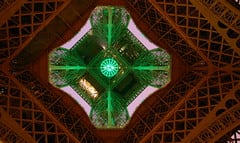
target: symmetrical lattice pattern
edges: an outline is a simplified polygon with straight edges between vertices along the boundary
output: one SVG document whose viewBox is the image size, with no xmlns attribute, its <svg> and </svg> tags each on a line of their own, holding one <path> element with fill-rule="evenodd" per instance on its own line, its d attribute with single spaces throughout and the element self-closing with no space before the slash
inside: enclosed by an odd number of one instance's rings
<svg viewBox="0 0 240 143">
<path fill-rule="evenodd" d="M 234 105 L 236 106 L 234 109 L 234 107 L 230 110 L 226 111 L 219 117 L 218 118 L 212 125 L 208 126 L 205 130 L 201 132 L 199 136 L 198 136 L 191 141 L 194 143 L 203 142 L 207 142 L 213 140 L 213 139 L 216 135 L 222 131 L 222 129 L 226 129 L 233 124 L 236 124 L 234 123 L 239 122 L 240 116 L 240 111 L 239 102 L 238 105 Z M 231 140 L 230 138 L 229 140 Z M 220 142 L 222 142 L 221 140 Z"/>
<path fill-rule="evenodd" d="M 38 142 L 59 142 L 63 143 L 68 142 L 72 142 L 65 133 L 61 131 L 57 125 L 52 121 L 49 118 L 44 112 L 39 109 L 37 105 L 33 102 L 31 98 L 30 98 L 12 81 L 2 73 L 0 73 L 0 87 L 1 91 L 0 96 L 0 106 L 26 131 Z"/>
<path fill-rule="evenodd" d="M 170 16 L 181 29 L 194 43 L 205 55 L 214 65 L 218 67 L 222 67 L 227 65 L 229 64 L 233 64 L 239 61 L 240 57 L 238 53 L 233 49 L 229 45 L 221 35 L 215 29 L 208 21 L 208 19 L 204 18 L 194 5 L 192 5 L 190 1 L 186 0 L 182 1 L 165 1 L 164 0 L 156 2 L 158 6 L 162 8 L 167 15 Z M 234 31 L 230 31 L 229 33 L 234 34 Z M 177 44 L 177 41 L 173 42 Z"/>
<path fill-rule="evenodd" d="M 95 8 L 90 17 L 91 29 L 79 40 L 69 49 L 65 49 L 61 47 L 53 51 L 49 55 L 50 61 L 49 65 L 50 81 L 54 86 L 61 87 L 69 85 L 71 87 L 91 106 L 91 111 L 90 118 L 94 125 L 99 128 L 116 128 L 123 127 L 129 119 L 127 107 L 135 98 L 137 98 L 139 93 L 149 85 L 159 88 L 165 86 L 170 80 L 170 67 L 171 63 L 169 54 L 164 50 L 160 48 L 149 50 L 141 44 L 141 42 L 129 31 L 128 26 L 130 20 L 130 16 L 124 8 L 107 6 L 109 7 L 99 7 Z"/>
<path fill-rule="evenodd" d="M 229 32 L 229 34 L 231 33 L 233 34 L 238 33 L 239 35 L 240 25 L 240 14 L 236 11 L 233 9 L 228 9 L 231 7 L 229 7 L 227 2 L 214 0 L 201 0 L 201 2 L 215 14 L 216 14 L 218 18 L 225 22 L 228 26 L 228 28 L 233 28 L 234 31 L 233 32 Z M 229 1 L 230 3 L 231 1 L 231 0 Z M 235 0 L 232 0 L 233 1 Z"/>
<path fill-rule="evenodd" d="M 176 84 L 168 94 L 164 95 L 158 95 L 158 102 L 157 102 L 153 105 L 151 105 L 150 111 L 146 114 L 144 116 L 140 117 L 139 118 L 140 121 L 136 123 L 136 124 L 128 133 L 125 138 L 122 139 L 121 142 L 130 142 L 128 143 L 138 142 L 149 132 L 155 127 L 168 112 L 185 96 L 189 91 L 191 89 L 199 82 L 202 77 L 202 75 L 198 75 L 197 73 L 191 72 L 192 73 L 187 73 L 180 82 Z"/>
<path fill-rule="evenodd" d="M 0 3 L 0 12 L 1 12 L 11 5 L 11 4 L 15 2 L 17 0 L 8 0 L 4 1 L 6 0 L 1 0 Z"/>
<path fill-rule="evenodd" d="M 19 135 L 16 133 L 11 129 L 2 123 L 0 121 L 0 141 L 6 141 L 8 143 L 26 143 L 28 142 L 23 139 L 25 138 L 23 138 Z"/>
<path fill-rule="evenodd" d="M 158 1 L 156 2 L 165 12 L 168 15 L 174 20 L 185 34 L 189 36 L 191 40 L 195 42 L 201 49 L 202 53 L 211 60 L 212 64 L 219 68 L 223 67 L 227 65 L 238 65 L 239 61 L 239 56 L 224 40 L 215 30 L 207 20 L 199 12 L 189 1 L 169 1 Z M 239 76 L 235 76 L 232 74 L 229 75 L 221 71 L 212 74 L 217 76 L 218 79 L 220 74 L 221 79 L 217 80 L 216 83 L 223 82 L 222 87 L 220 88 L 215 86 L 212 82 L 208 84 L 205 83 L 205 86 L 208 87 L 208 94 L 213 99 L 207 98 L 198 98 L 192 101 L 192 102 L 196 104 L 189 103 L 189 106 L 196 107 L 200 111 L 195 111 L 187 106 L 183 106 L 179 112 L 175 113 L 176 115 L 172 117 L 168 122 L 164 123 L 167 126 L 163 126 L 155 134 L 149 133 L 153 135 L 147 142 L 179 142 L 190 132 L 186 129 L 192 130 L 193 126 L 197 126 L 197 123 L 201 121 L 200 119 L 196 119 L 198 116 L 203 118 L 218 104 L 222 97 L 227 94 L 225 90 L 229 90 L 235 86 L 238 82 Z M 131 132 L 123 140 L 128 140 L 128 142 L 138 142 L 141 138 L 147 132 L 151 132 L 151 128 L 148 125 L 152 123 L 144 123 L 145 119 L 144 117 L 138 125 L 137 124 L 138 128 L 133 128 Z M 189 118 L 188 122 L 184 119 L 184 122 L 179 121 L 173 122 L 175 118 L 174 117 L 180 118 Z M 145 1 L 139 1 L 137 2 L 132 2 L 135 7 L 139 2 L 142 7 L 143 2 L 147 5 Z M 184 132 L 171 132 L 174 130 L 181 130 Z M 207 51 L 203 47 L 205 47 L 203 43 L 207 44 Z M 206 66 L 207 65 L 203 62 L 197 66 L 202 65 Z M 219 50 L 214 49 L 214 47 L 218 47 Z M 209 108 L 202 108 L 203 105 Z M 185 54 L 181 49 L 182 55 Z M 214 45 L 216 44 L 220 44 L 219 46 Z M 201 106 L 202 107 L 197 107 L 197 105 Z M 142 12 L 145 14 L 148 12 Z M 164 33 L 160 34 L 164 36 Z M 203 44 L 201 48 L 200 44 Z M 183 107 L 186 107 L 185 111 Z M 150 114 L 156 114 L 154 112 Z M 154 118 L 151 119 L 154 121 Z M 192 119 L 195 118 L 195 121 Z M 152 115 L 148 115 L 149 117 Z M 226 84 L 229 83 L 230 85 Z"/>
<path fill-rule="evenodd" d="M 86 142 L 94 142 L 98 143 L 100 141 L 94 136 L 96 135 L 92 134 L 88 127 L 81 122 L 81 117 L 70 111 L 75 105 L 76 107 L 76 103 L 71 106 L 66 106 L 63 101 L 63 95 L 61 96 L 57 96 L 52 93 L 49 89 L 44 86 L 38 81 L 33 76 L 30 72 L 26 71 L 21 74 L 17 77 L 19 81 L 27 87 L 31 92 L 45 107 L 47 109 L 68 129 L 72 132 L 72 133 L 79 141 Z"/>
<path fill-rule="evenodd" d="M 189 0 L 194 4 L 198 3 L 198 5 L 196 7 L 209 21 L 212 25 L 220 34 L 227 42 L 231 48 L 235 49 L 238 53 L 239 54 L 238 50 L 240 46 L 240 35 L 239 37 L 240 31 L 239 33 L 240 25 L 240 17 L 239 12 L 236 11 L 235 6 L 238 10 L 240 7 L 240 5 L 236 5 L 236 4 L 237 3 L 232 0 L 224 2 L 222 1 L 208 0 L 198 1 L 198 2 Z M 232 3 L 234 7 L 230 6 L 228 2 Z M 211 17 L 215 17 L 216 18 L 211 18 Z"/>
<path fill-rule="evenodd" d="M 152 41 L 160 45 L 167 44 L 161 47 L 177 54 L 189 67 L 188 72 L 164 89 L 155 93 L 148 102 L 142 103 L 148 111 L 140 108 L 126 129 L 126 132 L 117 141 L 124 143 L 145 142 L 149 143 L 162 142 L 193 142 L 197 143 L 204 142 L 235 143 L 239 142 L 240 92 L 239 84 L 240 76 L 240 54 L 239 50 L 240 46 L 240 23 L 239 0 L 201 0 L 197 1 L 193 0 L 125 0 L 121 1 L 111 1 L 111 4 L 126 4 L 129 11 L 134 17 L 135 22 L 146 36 L 152 37 Z M 101 142 L 93 132 L 92 127 L 88 127 L 81 121 L 85 118 L 73 112 L 77 104 L 69 100 L 69 104 L 66 104 L 64 95 L 56 94 L 49 85 L 40 79 L 35 78 L 35 75 L 31 73 L 31 65 L 29 65 L 30 69 L 26 72 L 16 71 L 15 69 L 14 74 L 19 74 L 15 77 L 30 91 L 32 97 L 17 85 L 14 77 L 8 77 L 4 74 L 0 72 L 0 106 L 33 138 L 38 142 L 74 142 L 66 131 L 67 130 L 80 142 Z M 13 59 L 31 40 L 41 29 L 45 27 L 52 17 L 56 17 L 56 12 L 67 1 L 61 0 L 27 0 L 25 4 L 0 27 L 0 63 L 5 65 L 0 65 L 0 70 L 11 75 L 11 66 L 10 71 L 4 66 L 9 64 L 9 60 Z M 89 13 L 84 11 L 80 12 L 75 10 L 62 13 L 57 18 L 61 20 L 62 27 L 58 29 L 59 40 L 54 41 L 60 43 L 67 40 L 68 34 L 77 29 L 71 27 L 81 25 L 78 20 L 87 18 Z M 7 125 L 0 123 L 0 140 L 12 143 L 17 142 L 28 142 L 11 129 Z M 0 13 L 17 1 L 14 0 L 0 0 Z M 42 108 L 34 102 L 35 97 L 58 121 L 52 120 L 47 113 L 41 110 Z M 75 21 L 68 22 L 64 16 L 75 12 L 73 17 L 77 17 Z M 134 45 L 129 45 L 130 48 L 123 52 L 126 56 L 128 52 L 135 53 Z M 89 9 L 93 9 L 93 1 L 84 3 Z M 69 32 L 61 31 L 60 29 L 66 29 L 66 26 L 73 31 Z M 106 5 L 109 1 L 98 1 L 98 4 Z M 79 4 L 76 0 L 72 0 L 72 4 Z M 32 54 L 37 55 L 36 51 L 32 50 Z M 29 57 L 23 57 L 26 61 Z M 67 129 L 63 131 L 62 126 Z"/>
<path fill-rule="evenodd" d="M 30 0 L 25 3 L 24 4 L 8 21 L 0 27 L 0 63 L 1 63 L 18 49 L 22 49 L 27 43 L 30 37 L 32 38 L 35 33 L 39 28 L 39 27 L 45 23 L 48 19 L 64 2 L 64 0 L 52 1 L 47 1 L 47 2 L 43 0 L 38 1 L 32 0 Z M 4 2 L 7 3 L 9 2 Z"/>
<path fill-rule="evenodd" d="M 112 58 L 108 58 L 103 61 L 102 62 L 100 66 L 101 73 L 105 76 L 108 77 L 112 77 L 117 74 L 117 73 L 119 69 L 118 63 L 113 59 Z"/>
<path fill-rule="evenodd" d="M 184 61 L 190 65 L 193 65 L 199 62 L 201 62 L 203 57 L 200 57 L 198 53 L 192 49 L 191 48 L 188 43 L 185 42 L 183 38 L 179 36 L 175 29 L 169 24 L 166 21 L 151 4 L 151 3 L 146 0 L 143 0 L 139 1 L 129 1 L 131 8 L 138 12 L 141 16 L 139 20 L 137 21 L 143 20 L 149 24 L 150 25 L 152 25 L 144 32 L 149 33 L 151 30 L 157 36 L 156 43 L 162 40 L 165 41 L 168 45 L 170 47 L 178 53 L 182 57 Z"/>
<path fill-rule="evenodd" d="M 215 108 L 226 95 L 228 95 L 232 88 L 234 88 L 239 81 L 239 77 L 233 76 L 235 75 L 230 75 L 224 72 L 218 72 L 214 74 L 208 78 L 189 98 L 185 100 L 184 104 L 176 111 L 175 111 L 173 116 L 169 117 L 168 121 L 165 121 L 161 128 L 159 128 L 151 138 L 152 142 L 157 138 L 161 141 L 168 142 L 179 142 L 185 138 L 194 128 L 198 126 L 201 121 Z M 217 133 L 217 130 L 211 132 Z M 237 121 L 236 118 L 232 120 Z M 205 138 L 204 141 L 208 141 Z"/>
</svg>

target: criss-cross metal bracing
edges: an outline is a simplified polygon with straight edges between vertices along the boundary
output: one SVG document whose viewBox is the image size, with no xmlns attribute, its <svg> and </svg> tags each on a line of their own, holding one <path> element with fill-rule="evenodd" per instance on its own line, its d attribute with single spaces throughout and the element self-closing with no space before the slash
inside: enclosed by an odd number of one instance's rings
<svg viewBox="0 0 240 143">
<path fill-rule="evenodd" d="M 238 1 L 208 0 L 123 0 L 119 1 L 101 0 L 97 1 L 71 0 L 25 0 L 21 1 L 11 0 L 0 1 L 0 112 L 0 142 L 7 142 L 109 142 L 113 141 L 126 143 L 141 142 L 150 142 L 154 143 L 163 142 L 239 142 L 240 110 L 240 88 L 239 84 L 240 78 L 240 13 Z M 91 12 L 97 5 L 118 5 L 126 7 L 138 27 L 152 41 L 166 50 L 172 55 L 173 67 L 171 73 L 174 79 L 163 89 L 159 90 L 145 100 L 135 113 L 127 126 L 118 132 L 114 131 L 97 130 L 90 122 L 86 114 L 78 104 L 66 94 L 52 86 L 48 82 L 47 64 L 49 52 L 67 41 L 80 30 L 88 18 Z"/>
</svg>

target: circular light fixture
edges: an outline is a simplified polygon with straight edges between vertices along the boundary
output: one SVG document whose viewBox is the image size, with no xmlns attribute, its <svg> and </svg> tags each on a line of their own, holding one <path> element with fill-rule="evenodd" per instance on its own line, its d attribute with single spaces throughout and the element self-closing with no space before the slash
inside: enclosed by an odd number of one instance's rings
<svg viewBox="0 0 240 143">
<path fill-rule="evenodd" d="M 103 75 L 110 78 L 111 77 L 115 76 L 117 73 L 119 69 L 118 63 L 112 58 L 108 58 L 104 60 L 103 60 L 100 65 L 100 70 Z"/>
</svg>

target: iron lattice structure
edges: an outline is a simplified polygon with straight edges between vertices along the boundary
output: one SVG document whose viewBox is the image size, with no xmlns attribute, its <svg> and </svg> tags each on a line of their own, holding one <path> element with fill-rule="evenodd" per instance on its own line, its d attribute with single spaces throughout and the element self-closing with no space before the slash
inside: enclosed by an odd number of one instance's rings
<svg viewBox="0 0 240 143">
<path fill-rule="evenodd" d="M 133 35 L 128 28 L 130 17 L 126 10 L 124 8 L 110 7 L 98 7 L 91 13 L 90 20 L 92 29 L 70 49 L 59 48 L 53 51 L 49 56 L 50 60 L 49 66 L 50 80 L 54 85 L 61 88 L 68 85 L 72 87 L 84 100 L 90 104 L 91 108 L 90 118 L 94 125 L 99 128 L 117 128 L 125 126 L 129 119 L 129 115 L 127 109 L 128 105 L 136 98 L 147 85 L 151 85 L 160 88 L 166 85 L 170 80 L 170 55 L 162 49 L 158 48 L 150 51 L 141 44 Z M 128 52 L 134 48 L 134 52 Z"/>
<path fill-rule="evenodd" d="M 239 0 L 199 0 L 121 0 L 117 1 L 97 0 L 48 0 L 5 0 L 0 2 L 0 113 L 0 142 L 26 142 L 30 143 L 37 142 L 47 143 L 55 142 L 59 143 L 102 142 L 122 142 L 127 143 L 150 142 L 154 143 L 163 142 L 169 143 L 174 142 L 217 142 L 221 143 L 231 142 L 235 143 L 239 141 L 240 93 L 239 82 L 240 53 L 239 49 L 240 45 L 240 23 Z M 172 66 L 171 81 L 168 86 L 156 92 L 151 96 L 139 107 L 126 127 L 118 130 L 98 130 L 89 122 L 88 117 L 78 104 L 70 97 L 49 84 L 48 77 L 48 55 L 50 51 L 66 42 L 77 33 L 87 20 L 91 12 L 97 5 L 120 5 L 126 8 L 141 31 L 155 43 L 169 52 L 172 57 Z M 128 51 L 133 53 L 136 49 L 132 47 Z"/>
</svg>

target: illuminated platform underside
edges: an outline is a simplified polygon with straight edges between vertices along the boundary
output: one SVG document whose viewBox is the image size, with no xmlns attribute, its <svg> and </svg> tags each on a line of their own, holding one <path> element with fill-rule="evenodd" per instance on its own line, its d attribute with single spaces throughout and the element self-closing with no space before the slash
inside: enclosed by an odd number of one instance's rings
<svg viewBox="0 0 240 143">
<path fill-rule="evenodd" d="M 128 110 L 128 106 L 132 103 L 145 88 L 149 86 L 160 88 L 166 85 L 170 80 L 170 57 L 167 52 L 159 48 L 148 50 L 134 35 L 128 28 L 130 20 L 130 16 L 124 8 L 114 7 L 97 7 L 92 13 L 90 20 L 91 28 L 87 27 L 88 31 L 70 48 L 59 48 L 54 50 L 49 57 L 49 64 L 50 80 L 52 84 L 60 88 L 69 86 L 90 105 L 91 109 L 89 115 L 92 122 L 96 127 L 103 128 L 115 128 L 124 127 L 130 118 Z"/>
</svg>

